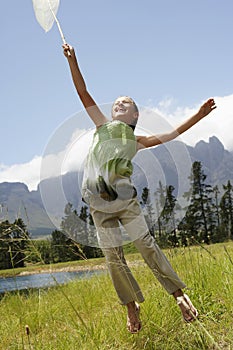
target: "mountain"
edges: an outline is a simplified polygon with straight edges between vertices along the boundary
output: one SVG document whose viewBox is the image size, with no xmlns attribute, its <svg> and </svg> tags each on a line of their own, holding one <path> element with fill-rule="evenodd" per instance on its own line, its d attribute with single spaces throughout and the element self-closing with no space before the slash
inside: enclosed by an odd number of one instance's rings
<svg viewBox="0 0 233 350">
<path fill-rule="evenodd" d="M 207 177 L 206 182 L 213 186 L 218 185 L 220 191 L 223 185 L 229 180 L 233 180 L 233 153 L 225 150 L 223 145 L 217 137 L 214 136 L 210 137 L 208 142 L 200 141 L 193 147 L 187 145 L 179 141 L 172 141 L 154 148 L 141 152 L 141 156 L 144 160 L 144 164 L 150 164 L 145 166 L 144 172 L 147 176 L 142 176 L 144 175 L 141 167 L 136 164 L 135 169 L 136 171 L 133 178 L 137 188 L 141 189 L 146 186 L 150 188 L 152 187 L 147 185 L 149 183 L 156 188 L 159 180 L 168 185 L 173 185 L 177 191 L 181 188 L 190 187 L 189 180 L 188 178 L 191 172 L 192 163 L 199 160 L 202 164 L 202 168 Z M 138 154 L 136 158 L 137 161 Z"/>
<path fill-rule="evenodd" d="M 176 194 L 182 196 L 182 194 L 190 188 L 188 177 L 190 174 L 193 161 L 201 161 L 204 173 L 207 175 L 207 183 L 213 186 L 218 184 L 220 191 L 224 183 L 225 185 L 229 179 L 233 182 L 233 154 L 226 150 L 218 138 L 214 136 L 209 138 L 209 142 L 199 141 L 194 147 L 188 146 L 179 141 L 172 141 L 154 148 L 139 152 L 134 159 L 134 170 L 133 181 L 138 191 L 139 198 L 144 187 L 148 187 L 153 191 L 157 190 L 159 181 L 166 185 L 174 185 Z M 82 173 L 75 172 L 71 172 L 62 176 L 41 181 L 36 191 L 29 191 L 27 186 L 22 183 L 10 183 L 6 182 L 0 183 L 0 220 L 6 220 L 13 221 L 20 216 L 27 225 L 29 231 L 33 237 L 46 236 L 53 230 L 59 227 L 62 218 L 64 214 L 65 205 L 69 202 L 78 210 L 82 204 L 80 188 L 82 179 Z"/>
<path fill-rule="evenodd" d="M 203 165 L 203 169 L 206 175 L 208 180 L 211 185 L 225 184 L 229 180 L 233 180 L 233 154 L 230 152 L 224 149 L 224 147 L 217 137 L 214 136 L 209 138 L 209 143 L 202 141 L 198 142 L 192 150 L 190 148 L 190 154 L 193 159 L 201 161 Z"/>
<path fill-rule="evenodd" d="M 41 198 L 39 190 L 30 192 L 25 184 L 16 182 L 17 183 L 12 183 L 4 182 L 0 184 L 0 221 L 8 219 L 11 222 L 20 217 L 24 220 L 25 224 L 27 224 L 28 229 L 32 234 L 37 235 L 41 235 L 43 236 L 48 234 L 55 228 L 49 218 L 44 208 Z"/>
</svg>

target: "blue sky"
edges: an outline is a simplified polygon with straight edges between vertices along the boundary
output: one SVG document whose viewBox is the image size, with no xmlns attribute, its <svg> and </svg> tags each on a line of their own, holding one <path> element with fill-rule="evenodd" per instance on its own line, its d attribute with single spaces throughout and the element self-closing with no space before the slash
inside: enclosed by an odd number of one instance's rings
<svg viewBox="0 0 233 350">
<path fill-rule="evenodd" d="M 139 105 L 155 109 L 178 123 L 192 112 L 208 97 L 215 97 L 218 107 L 211 120 L 206 120 L 183 139 L 191 144 L 202 138 L 208 140 L 208 135 L 216 134 L 228 149 L 233 148 L 231 123 L 233 102 L 233 47 L 232 43 L 233 31 L 232 15 L 233 11 L 233 0 L 143 0 L 84 0 L 61 0 L 58 15 L 66 40 L 74 46 L 90 92 L 99 104 L 111 103 L 118 96 L 124 94 L 132 96 Z M 66 119 L 83 109 L 71 81 L 67 63 L 61 48 L 62 43 L 56 25 L 46 34 L 35 19 L 31 1 L 8 0 L 1 3 L 1 54 L 0 58 L 1 76 L 1 96 L 0 181 L 24 181 L 30 185 L 31 177 L 35 178 L 41 156 L 51 137 Z M 85 121 L 80 120 L 80 128 L 85 128 Z"/>
</svg>

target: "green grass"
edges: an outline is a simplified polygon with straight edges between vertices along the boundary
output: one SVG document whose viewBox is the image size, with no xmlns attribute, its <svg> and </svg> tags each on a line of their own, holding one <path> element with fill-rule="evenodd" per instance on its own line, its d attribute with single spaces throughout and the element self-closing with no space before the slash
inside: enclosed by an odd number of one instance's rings
<svg viewBox="0 0 233 350">
<path fill-rule="evenodd" d="M 155 279 L 151 272 L 137 253 L 127 256 L 130 263 L 134 262 L 132 269 L 143 291 L 146 300 L 141 306 L 142 331 L 135 335 L 129 334 L 126 329 L 126 321 L 125 308 L 119 304 L 108 274 L 97 275 L 89 279 L 72 281 L 69 284 L 46 290 L 33 290 L 26 294 L 21 292 L 11 293 L 6 294 L 0 301 L 0 349 L 5 350 L 96 350 L 127 350 L 141 349 L 152 350 L 172 350 L 233 349 L 233 329 L 232 325 L 233 315 L 233 243 L 194 247 L 172 249 L 165 252 L 175 269 L 188 286 L 187 292 L 199 311 L 200 316 L 198 320 L 191 324 L 187 324 L 182 321 L 180 312 L 173 298 L 166 293 Z M 29 328 L 29 334 L 24 330 L 27 324 Z M 82 262 L 90 267 L 90 261 Z"/>
</svg>

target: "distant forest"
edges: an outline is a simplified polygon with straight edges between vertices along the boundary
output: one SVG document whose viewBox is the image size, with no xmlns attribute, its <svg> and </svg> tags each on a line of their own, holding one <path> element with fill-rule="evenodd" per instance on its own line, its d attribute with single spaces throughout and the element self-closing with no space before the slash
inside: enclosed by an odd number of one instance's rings
<svg viewBox="0 0 233 350">
<path fill-rule="evenodd" d="M 143 189 L 140 201 L 151 235 L 155 237 L 157 242 L 162 248 L 193 245 L 198 244 L 207 244 L 227 241 L 233 239 L 233 187 L 230 181 L 223 185 L 213 187 L 207 183 L 207 177 L 203 171 L 201 162 L 195 161 L 192 165 L 192 169 L 190 177 L 190 190 L 183 194 L 188 204 L 186 208 L 181 208 L 174 194 L 175 188 L 171 185 L 163 186 L 160 182 L 158 189 L 152 194 L 147 186 Z M 87 244 L 96 236 L 92 218 L 86 205 L 82 206 L 79 212 L 74 208 L 71 203 L 67 203 L 60 229 L 53 231 L 50 238 L 45 240 L 32 240 L 25 224 L 20 217 L 12 223 L 7 220 L 0 222 L 0 269 L 5 269 L 21 267 L 34 263 L 53 263 L 92 258 L 103 256 L 99 248 Z M 70 238 L 76 236 L 75 240 Z"/>
</svg>

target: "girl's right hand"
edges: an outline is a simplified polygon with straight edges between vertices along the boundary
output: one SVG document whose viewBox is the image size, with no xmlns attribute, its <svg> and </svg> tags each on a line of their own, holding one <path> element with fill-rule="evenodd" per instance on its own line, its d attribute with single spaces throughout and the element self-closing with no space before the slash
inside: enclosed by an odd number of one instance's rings
<svg viewBox="0 0 233 350">
<path fill-rule="evenodd" d="M 67 44 L 63 44 L 62 46 L 63 48 L 63 52 L 66 58 L 70 57 L 74 57 L 75 55 L 74 48 L 70 45 L 66 43 Z"/>
</svg>

